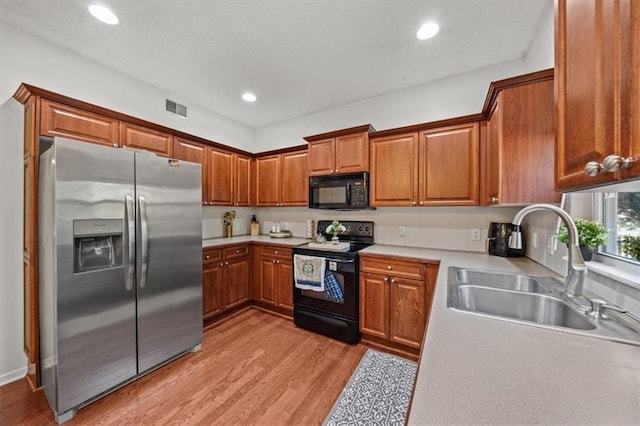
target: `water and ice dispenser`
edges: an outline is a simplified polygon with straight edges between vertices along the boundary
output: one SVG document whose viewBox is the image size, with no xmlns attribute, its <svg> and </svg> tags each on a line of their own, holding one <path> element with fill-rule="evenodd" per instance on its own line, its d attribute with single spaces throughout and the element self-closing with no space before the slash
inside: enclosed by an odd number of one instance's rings
<svg viewBox="0 0 640 426">
<path fill-rule="evenodd" d="M 123 265 L 123 219 L 90 219 L 88 220 L 73 220 L 74 248 L 74 273 L 93 271 L 118 267 Z"/>
</svg>

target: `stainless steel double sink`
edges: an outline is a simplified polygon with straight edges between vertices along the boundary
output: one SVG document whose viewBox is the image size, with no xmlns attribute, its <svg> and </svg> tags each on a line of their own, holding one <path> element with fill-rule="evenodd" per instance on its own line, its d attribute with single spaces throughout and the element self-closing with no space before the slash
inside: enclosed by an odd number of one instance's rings
<svg viewBox="0 0 640 426">
<path fill-rule="evenodd" d="M 447 306 L 452 309 L 477 315 L 564 332 L 631 344 L 640 346 L 640 322 L 629 315 L 615 312 L 607 315 L 607 318 L 596 319 L 586 314 L 589 308 L 589 303 L 586 299 L 582 301 L 570 299 L 565 295 L 563 283 L 551 277 L 532 276 L 515 273 L 478 270 L 456 267 L 448 267 L 448 283 Z"/>
</svg>

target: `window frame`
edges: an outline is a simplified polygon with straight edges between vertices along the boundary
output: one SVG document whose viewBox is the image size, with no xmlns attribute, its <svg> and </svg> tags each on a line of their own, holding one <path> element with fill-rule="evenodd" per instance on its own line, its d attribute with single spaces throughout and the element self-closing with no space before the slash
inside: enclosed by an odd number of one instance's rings
<svg viewBox="0 0 640 426">
<path fill-rule="evenodd" d="M 588 268 L 592 268 L 596 272 L 605 275 L 611 276 L 612 278 L 621 280 L 627 284 L 640 289 L 640 283 L 637 282 L 637 278 L 640 272 L 640 261 L 636 261 L 606 252 L 604 246 L 599 246 L 595 252 L 593 257 L 593 261 L 587 264 Z M 594 218 L 600 222 L 606 225 L 606 214 L 617 216 L 617 206 L 612 203 L 607 203 L 608 194 L 618 191 L 610 191 L 593 194 L 593 208 Z"/>
</svg>

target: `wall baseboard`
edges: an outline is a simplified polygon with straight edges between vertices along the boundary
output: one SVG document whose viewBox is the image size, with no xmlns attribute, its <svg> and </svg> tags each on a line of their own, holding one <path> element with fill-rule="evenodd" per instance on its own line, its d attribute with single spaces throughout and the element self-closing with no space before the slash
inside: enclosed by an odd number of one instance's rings
<svg viewBox="0 0 640 426">
<path fill-rule="evenodd" d="M 27 367 L 23 367 L 0 375 L 0 386 L 16 381 L 25 377 L 27 373 Z"/>
</svg>

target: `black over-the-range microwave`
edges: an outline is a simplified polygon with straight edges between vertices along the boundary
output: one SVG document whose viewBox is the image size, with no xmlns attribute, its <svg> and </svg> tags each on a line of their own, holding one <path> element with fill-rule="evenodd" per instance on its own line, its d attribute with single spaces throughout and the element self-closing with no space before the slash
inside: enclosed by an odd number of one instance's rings
<svg viewBox="0 0 640 426">
<path fill-rule="evenodd" d="M 309 208 L 344 210 L 354 210 L 369 209 L 369 174 L 365 172 L 347 174 L 320 176 L 313 176 L 309 178 Z"/>
</svg>

